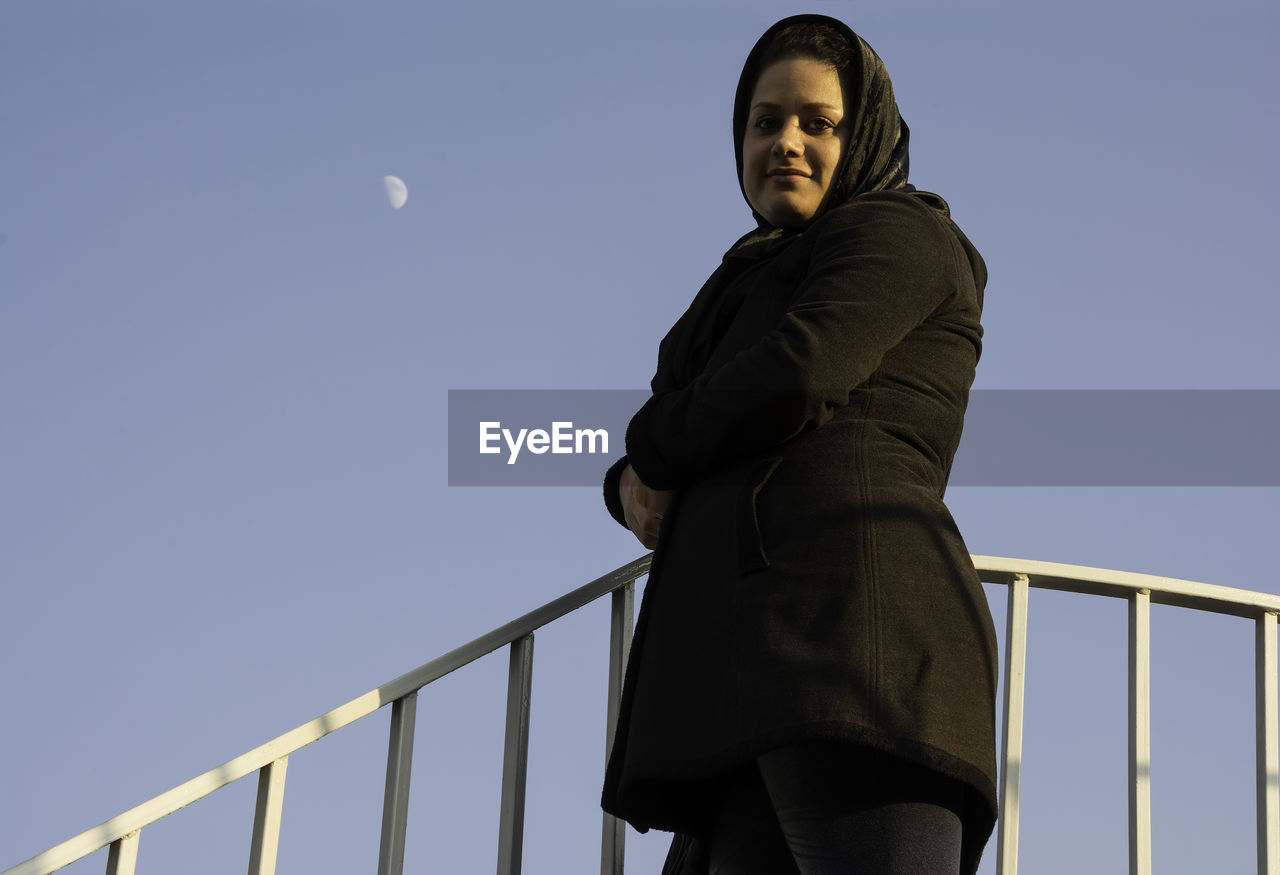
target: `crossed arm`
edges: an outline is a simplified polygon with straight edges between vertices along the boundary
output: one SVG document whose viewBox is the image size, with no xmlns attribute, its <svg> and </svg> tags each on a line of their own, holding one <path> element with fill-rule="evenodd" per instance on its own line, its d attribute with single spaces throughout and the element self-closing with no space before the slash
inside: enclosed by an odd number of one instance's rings
<svg viewBox="0 0 1280 875">
<path fill-rule="evenodd" d="M 606 478 L 606 505 L 648 547 L 656 546 L 658 526 L 672 492 L 715 468 L 744 460 L 825 423 L 874 372 L 886 354 L 954 292 L 959 251 L 953 237 L 932 209 L 907 196 L 870 195 L 828 216 L 814 241 L 809 270 L 778 326 L 718 368 L 701 375 L 684 387 L 653 395 L 632 419 L 626 435 L 627 454 Z M 617 484 L 616 506 L 608 494 L 611 482 Z"/>
</svg>

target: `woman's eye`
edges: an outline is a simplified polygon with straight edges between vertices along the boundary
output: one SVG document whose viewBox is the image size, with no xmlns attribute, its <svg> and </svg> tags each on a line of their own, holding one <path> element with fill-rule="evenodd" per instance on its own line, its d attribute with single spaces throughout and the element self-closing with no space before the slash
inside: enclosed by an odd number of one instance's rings
<svg viewBox="0 0 1280 875">
<path fill-rule="evenodd" d="M 802 129 L 811 134 L 822 134 L 835 129 L 836 125 L 825 117 L 817 117 L 801 123 Z M 762 133 L 773 133 L 783 127 L 783 122 L 776 117 L 768 116 L 761 116 L 753 122 L 753 129 Z"/>
</svg>

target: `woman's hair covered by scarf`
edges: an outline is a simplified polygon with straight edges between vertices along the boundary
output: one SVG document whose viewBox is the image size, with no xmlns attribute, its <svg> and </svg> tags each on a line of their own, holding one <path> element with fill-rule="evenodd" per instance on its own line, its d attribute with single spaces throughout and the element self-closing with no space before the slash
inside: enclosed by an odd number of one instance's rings
<svg viewBox="0 0 1280 875">
<path fill-rule="evenodd" d="M 775 62 L 795 58 L 811 58 L 835 67 L 844 97 L 845 123 L 849 125 L 849 144 L 820 213 L 857 195 L 882 190 L 914 190 L 907 182 L 909 129 L 899 114 L 886 66 L 870 46 L 840 20 L 820 15 L 807 14 L 788 17 L 769 27 L 749 53 L 737 87 L 733 117 L 733 130 L 739 185 L 743 187 L 743 144 L 751 99 L 761 72 Z M 753 208 L 753 214 L 761 227 L 769 225 Z"/>
</svg>

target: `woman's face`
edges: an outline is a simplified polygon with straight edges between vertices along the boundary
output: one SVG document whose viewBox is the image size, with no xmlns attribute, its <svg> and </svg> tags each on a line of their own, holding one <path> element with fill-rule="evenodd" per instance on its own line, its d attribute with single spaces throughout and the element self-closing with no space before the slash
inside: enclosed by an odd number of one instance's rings
<svg viewBox="0 0 1280 875">
<path fill-rule="evenodd" d="M 751 99 L 743 145 L 743 186 L 750 205 L 774 227 L 802 228 L 812 221 L 831 186 L 848 142 L 847 125 L 842 124 L 844 117 L 843 94 L 836 69 L 814 59 L 800 58 L 779 61 L 762 70 Z"/>
</svg>

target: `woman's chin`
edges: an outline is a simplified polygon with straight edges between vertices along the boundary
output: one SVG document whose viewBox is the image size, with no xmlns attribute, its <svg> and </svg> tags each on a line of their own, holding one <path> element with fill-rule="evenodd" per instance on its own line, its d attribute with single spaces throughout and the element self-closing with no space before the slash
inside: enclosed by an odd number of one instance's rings
<svg viewBox="0 0 1280 875">
<path fill-rule="evenodd" d="M 789 200 L 778 199 L 766 205 L 764 209 L 756 209 L 771 226 L 786 229 L 799 229 L 808 225 L 812 220 L 816 211 L 805 204 L 793 202 Z"/>
</svg>

